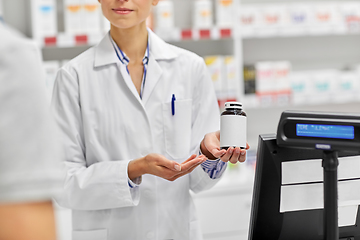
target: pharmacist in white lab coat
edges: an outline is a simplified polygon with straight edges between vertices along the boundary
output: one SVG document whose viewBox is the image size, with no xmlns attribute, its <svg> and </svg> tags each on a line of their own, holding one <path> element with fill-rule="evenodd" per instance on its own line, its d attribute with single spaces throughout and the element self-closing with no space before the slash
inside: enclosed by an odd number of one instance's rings
<svg viewBox="0 0 360 240">
<path fill-rule="evenodd" d="M 73 240 L 133 240 L 156 239 L 198 240 L 202 238 L 190 190 L 196 193 L 214 186 L 221 176 L 228 162 L 245 161 L 245 150 L 235 149 L 219 150 L 219 112 L 216 99 L 210 78 L 203 60 L 191 52 L 167 44 L 145 27 L 145 22 L 152 6 L 157 4 L 158 0 L 100 0 L 104 15 L 111 23 L 111 30 L 98 45 L 88 50 L 65 65 L 58 73 L 55 85 L 52 106 L 63 135 L 63 141 L 66 158 L 67 176 L 62 197 L 58 199 L 60 204 L 73 210 Z"/>
</svg>

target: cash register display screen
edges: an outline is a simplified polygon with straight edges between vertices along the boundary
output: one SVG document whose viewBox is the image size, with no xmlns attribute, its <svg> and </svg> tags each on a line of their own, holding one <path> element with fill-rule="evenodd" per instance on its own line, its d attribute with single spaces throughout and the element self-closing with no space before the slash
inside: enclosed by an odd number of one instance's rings
<svg viewBox="0 0 360 240">
<path fill-rule="evenodd" d="M 354 130 L 354 126 L 334 125 L 329 125 L 309 124 L 296 124 L 296 134 L 297 136 L 308 137 L 331 138 L 340 139 L 354 139 L 355 135 Z"/>
</svg>

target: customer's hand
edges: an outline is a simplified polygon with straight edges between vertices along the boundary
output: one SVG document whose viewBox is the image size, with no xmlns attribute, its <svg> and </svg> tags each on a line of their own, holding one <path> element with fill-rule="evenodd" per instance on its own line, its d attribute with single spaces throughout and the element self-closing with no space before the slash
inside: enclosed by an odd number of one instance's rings
<svg viewBox="0 0 360 240">
<path fill-rule="evenodd" d="M 220 150 L 220 131 L 210 133 L 206 134 L 200 145 L 202 153 L 209 159 L 216 159 L 220 158 L 222 161 L 226 162 L 230 161 L 231 163 L 244 162 L 246 158 L 246 151 L 250 148 L 248 144 L 247 143 L 246 149 L 240 149 L 239 147 L 235 148 L 231 147 L 226 150 L 224 149 Z"/>
<path fill-rule="evenodd" d="M 149 174 L 157 176 L 170 181 L 173 181 L 180 177 L 192 172 L 197 166 L 206 161 L 206 157 L 203 155 L 198 156 L 198 157 L 194 154 L 189 158 L 180 164 L 174 161 L 168 159 L 164 156 L 156 153 L 151 153 L 142 158 L 136 159 L 130 162 L 128 166 L 128 175 L 131 180 L 136 178 L 145 174 Z"/>
</svg>

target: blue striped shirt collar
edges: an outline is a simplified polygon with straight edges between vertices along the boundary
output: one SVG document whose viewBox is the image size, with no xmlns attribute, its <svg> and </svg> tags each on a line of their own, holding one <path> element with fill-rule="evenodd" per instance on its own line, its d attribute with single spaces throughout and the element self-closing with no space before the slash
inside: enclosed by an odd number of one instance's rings
<svg viewBox="0 0 360 240">
<path fill-rule="evenodd" d="M 142 99 L 144 89 L 147 73 L 147 69 L 149 61 L 150 49 L 150 44 L 149 35 L 148 37 L 147 46 L 143 60 L 142 60 L 144 68 L 143 76 L 140 93 L 140 98 Z M 109 37 L 113 46 L 117 56 L 121 63 L 125 65 L 126 67 L 127 73 L 130 74 L 129 70 L 128 69 L 128 65 L 130 60 L 126 55 L 115 42 L 111 36 L 109 30 Z"/>
<path fill-rule="evenodd" d="M 115 42 L 111 36 L 109 30 L 109 36 L 113 46 L 118 58 L 122 64 L 124 64 L 127 66 L 130 60 L 130 59 L 120 48 Z M 149 61 L 150 49 L 150 40 L 148 36 L 147 48 L 145 52 L 145 54 L 143 60 L 143 64 L 146 65 L 147 65 Z"/>
</svg>

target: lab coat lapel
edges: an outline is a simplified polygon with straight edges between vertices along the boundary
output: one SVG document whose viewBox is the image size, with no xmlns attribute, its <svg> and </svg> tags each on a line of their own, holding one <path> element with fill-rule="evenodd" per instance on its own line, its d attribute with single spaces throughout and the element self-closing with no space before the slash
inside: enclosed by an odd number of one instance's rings
<svg viewBox="0 0 360 240">
<path fill-rule="evenodd" d="M 135 86 L 132 81 L 130 76 L 127 72 L 126 67 L 122 64 L 120 62 L 118 58 L 115 53 L 110 37 L 109 33 L 107 33 L 102 40 L 95 48 L 95 57 L 94 66 L 95 68 L 111 64 L 116 64 L 119 71 L 122 79 L 119 79 L 119 81 L 124 81 L 129 89 L 137 100 L 141 105 L 141 101 L 138 93 Z"/>
<path fill-rule="evenodd" d="M 118 63 L 119 61 L 114 51 L 114 49 L 111 43 L 110 37 L 109 33 L 107 33 L 98 45 L 95 46 L 95 53 L 94 66 L 95 68 L 111 64 Z"/>
<path fill-rule="evenodd" d="M 156 85 L 161 78 L 163 71 L 161 67 L 161 61 L 170 61 L 178 56 L 174 51 L 172 47 L 161 39 L 154 33 L 149 29 L 148 29 L 150 41 L 150 53 L 148 67 L 147 74 L 145 82 L 144 91 L 142 98 L 143 103 L 144 107 L 151 95 Z"/>
<path fill-rule="evenodd" d="M 149 99 L 149 98 L 157 83 L 161 77 L 162 73 L 163 72 L 161 67 L 154 57 L 150 55 L 149 60 L 147 74 L 144 88 L 144 92 L 142 98 L 144 107 Z"/>
<path fill-rule="evenodd" d="M 117 63 L 118 68 L 121 74 L 122 78 L 126 84 L 129 89 L 137 100 L 141 105 L 141 100 L 138 92 L 137 91 L 135 86 L 133 82 L 132 81 L 131 77 L 128 73 L 126 69 L 125 65 L 124 65 L 119 62 L 120 63 Z"/>
</svg>

